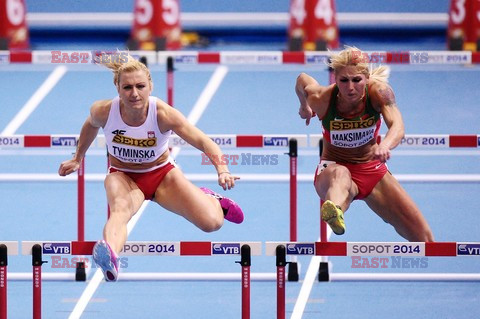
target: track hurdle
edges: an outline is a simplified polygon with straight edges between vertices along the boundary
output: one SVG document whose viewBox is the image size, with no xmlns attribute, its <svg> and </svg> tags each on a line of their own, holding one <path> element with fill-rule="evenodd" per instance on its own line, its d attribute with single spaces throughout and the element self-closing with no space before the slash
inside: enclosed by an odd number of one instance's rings
<svg viewBox="0 0 480 319">
<path fill-rule="evenodd" d="M 119 256 L 240 256 L 242 260 L 235 262 L 241 264 L 242 312 L 242 319 L 250 319 L 250 277 L 251 255 L 262 255 L 262 246 L 260 242 L 213 242 L 191 241 L 169 242 L 147 241 L 148 242 L 130 241 L 125 244 Z M 41 276 L 42 254 L 47 255 L 91 255 L 95 241 L 21 241 L 21 251 L 23 255 L 32 254 L 32 264 L 34 264 L 34 314 L 41 314 Z M 128 280 L 146 280 L 141 275 L 138 279 L 131 275 Z M 33 315 L 35 319 L 42 317 Z M 122 274 L 118 277 L 121 278 Z"/>
<path fill-rule="evenodd" d="M 276 255 L 276 248 L 281 245 L 286 246 L 286 255 L 323 256 L 386 256 L 431 257 L 451 257 L 474 256 L 480 256 L 480 242 L 266 242 L 265 252 L 267 256 L 272 256 Z"/>
<path fill-rule="evenodd" d="M 476 242 L 366 242 L 265 242 L 265 254 L 268 256 L 276 256 L 277 264 L 277 270 L 279 258 L 283 258 L 284 254 L 288 255 L 321 256 L 354 256 L 359 257 L 364 256 L 369 257 L 373 256 L 388 257 L 408 256 L 409 257 L 447 257 L 480 256 L 480 243 Z M 480 282 L 480 273 L 422 273 L 414 274 L 410 273 L 366 274 L 345 273 L 329 274 L 327 269 L 327 273 L 323 276 L 329 281 L 347 281 L 351 282 L 366 281 L 382 281 L 386 282 L 399 281 L 435 281 L 446 282 L 459 281 L 463 282 L 467 281 Z M 285 319 L 285 290 L 277 290 L 277 319 Z M 280 275 L 277 278 L 277 286 L 282 284 L 282 279 Z"/>
</svg>

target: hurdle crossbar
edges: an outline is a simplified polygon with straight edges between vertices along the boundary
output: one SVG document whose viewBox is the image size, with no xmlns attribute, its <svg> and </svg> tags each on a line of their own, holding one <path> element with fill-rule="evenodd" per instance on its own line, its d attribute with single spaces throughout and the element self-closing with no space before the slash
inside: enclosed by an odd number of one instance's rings
<svg viewBox="0 0 480 319">
<path fill-rule="evenodd" d="M 480 256 L 480 242 L 265 242 L 265 255 L 270 256 L 276 255 L 276 247 L 283 244 L 286 248 L 286 255 L 335 256 L 424 256 L 435 257 Z M 215 256 L 241 255 L 241 247 L 248 244 L 251 249 L 251 255 L 262 256 L 262 242 L 220 242 L 198 241 L 174 241 L 170 242 L 158 241 L 127 241 L 119 255 L 126 256 Z M 44 255 L 91 255 L 95 241 L 21 241 L 21 255 L 30 255 L 34 245 L 39 244 Z M 14 242 L 9 242 L 8 246 L 18 249 Z M 16 254 L 13 250 L 9 249 L 9 255 Z M 0 242 L 1 245 L 8 242 Z"/>
<path fill-rule="evenodd" d="M 147 56 L 149 64 L 166 64 L 168 58 L 172 57 L 176 65 L 219 64 L 230 65 L 278 66 L 283 64 L 292 65 L 292 64 L 317 66 L 324 67 L 332 53 L 327 51 L 307 51 L 303 52 L 279 51 L 221 51 L 217 52 L 209 51 L 159 51 L 156 55 L 151 53 L 135 52 L 133 56 Z M 442 64 L 457 65 L 467 65 L 480 63 L 480 53 L 468 51 L 404 51 L 400 52 L 384 51 L 365 51 L 383 64 L 422 65 Z M 15 63 L 19 62 L 37 64 L 52 64 L 52 52 L 47 50 L 23 51 L 14 51 L 0 51 L 3 58 L 10 63 Z M 90 55 L 90 51 L 85 52 Z"/>
<path fill-rule="evenodd" d="M 289 144 L 292 139 L 296 140 L 299 148 L 317 148 L 322 137 L 322 134 L 260 134 L 252 135 L 230 134 L 208 134 L 209 137 L 221 147 L 225 149 L 238 148 L 252 148 L 283 149 L 288 148 Z M 455 134 L 406 134 L 398 146 L 397 149 L 428 149 L 469 148 L 479 148 L 480 144 L 480 134 L 467 134 L 463 135 Z M 78 142 L 79 135 L 67 134 L 53 134 L 51 135 L 0 135 L 0 150 L 14 149 L 49 148 L 56 150 L 67 149 L 74 150 Z M 172 147 L 193 148 L 188 143 L 178 136 L 174 134 L 169 138 L 169 145 Z M 99 134 L 89 149 L 100 149 L 105 150 L 105 136 Z M 381 134 L 378 138 L 378 142 L 382 140 L 385 136 Z"/>
<path fill-rule="evenodd" d="M 480 256 L 480 242 L 266 242 L 265 253 L 268 257 L 276 255 L 276 248 L 280 245 L 286 246 L 286 255 L 331 256 L 386 256 L 433 257 L 449 257 L 472 256 Z"/>
<path fill-rule="evenodd" d="M 241 247 L 245 245 L 250 246 L 251 251 L 251 255 L 262 255 L 262 247 L 261 242 L 220 242 L 198 241 L 127 241 L 119 255 L 124 256 L 216 256 L 241 255 Z M 91 255 L 95 241 L 21 241 L 21 251 L 22 255 L 29 255 L 33 246 L 38 243 L 42 248 L 43 255 Z"/>
<path fill-rule="evenodd" d="M 480 174 L 394 174 L 395 178 L 400 182 L 405 183 L 476 183 L 480 182 Z M 77 176 L 70 176 L 62 177 L 57 174 L 18 173 L 8 173 L 4 174 L 0 174 L 0 182 L 65 182 L 77 182 Z M 242 183 L 285 183 L 290 181 L 290 174 L 235 174 L 241 178 Z M 185 174 L 186 178 L 193 182 L 216 182 L 219 177 L 215 174 Z M 85 182 L 102 182 L 103 184 L 106 175 L 102 173 L 96 174 L 85 174 Z M 300 183 L 313 183 L 313 174 L 297 174 L 297 181 Z"/>
</svg>

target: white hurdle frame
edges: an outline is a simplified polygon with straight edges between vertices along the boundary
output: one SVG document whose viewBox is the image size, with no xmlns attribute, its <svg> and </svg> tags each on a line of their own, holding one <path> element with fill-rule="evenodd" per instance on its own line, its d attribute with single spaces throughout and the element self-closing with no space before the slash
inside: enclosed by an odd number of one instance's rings
<svg viewBox="0 0 480 319">
<path fill-rule="evenodd" d="M 256 148 L 276 150 L 280 151 L 288 148 L 289 142 L 294 139 L 297 141 L 298 147 L 304 149 L 313 148 L 317 149 L 322 138 L 321 134 L 277 134 L 255 135 L 213 134 L 209 137 L 223 148 Z M 0 155 L 3 151 L 22 150 L 29 150 L 41 148 L 46 148 L 50 151 L 59 150 L 73 150 L 78 142 L 78 135 L 56 134 L 52 135 L 22 135 L 0 136 Z M 398 149 L 408 149 L 413 151 L 421 149 L 432 150 L 450 149 L 455 150 L 468 148 L 478 149 L 480 142 L 480 135 L 417 134 L 415 135 L 406 135 Z M 85 173 L 82 181 L 76 176 L 61 177 L 56 174 L 0 174 L 0 182 L 103 182 L 106 174 L 91 174 Z M 398 174 L 394 176 L 402 183 L 480 183 L 480 174 Z M 291 174 L 238 174 L 243 182 L 266 183 L 285 183 L 291 180 Z M 214 182 L 218 177 L 214 174 L 186 174 L 187 178 L 194 182 Z M 45 273 L 44 280 L 68 280 L 75 277 L 71 274 L 49 274 Z M 170 138 L 170 146 L 192 148 L 183 140 L 175 135 Z M 100 134 L 92 145 L 93 150 L 105 150 L 105 138 Z M 313 183 L 313 174 L 297 174 L 297 182 L 304 183 Z M 272 280 L 274 274 L 252 274 L 252 280 Z M 10 278 L 18 280 L 27 280 L 30 274 L 12 273 Z M 237 275 L 227 275 L 223 276 L 217 276 L 218 280 L 222 278 L 232 278 Z M 165 278 L 161 275 L 151 275 L 150 278 Z M 191 277 L 202 281 L 201 276 Z"/>
<path fill-rule="evenodd" d="M 213 134 L 209 137 L 220 146 L 227 149 L 236 148 L 257 148 L 275 150 L 285 150 L 292 139 L 297 140 L 298 147 L 304 149 L 317 149 L 321 139 L 321 135 L 317 134 L 306 135 L 298 134 L 239 135 L 229 134 Z M 417 134 L 412 135 L 406 135 L 397 149 L 416 151 L 420 150 L 437 151 L 448 149 L 455 150 L 478 149 L 480 145 L 480 135 Z M 0 155 L 3 151 L 22 150 L 41 147 L 51 150 L 73 150 L 78 140 L 78 135 L 56 135 L 22 135 L 0 136 Z M 400 182 L 409 183 L 480 183 L 480 174 L 396 174 L 395 176 Z M 2 173 L 0 177 L 0 182 L 77 182 L 78 176 L 61 177 L 56 174 L 30 174 Z M 290 180 L 290 174 L 239 174 L 243 182 L 285 183 Z M 186 174 L 187 178 L 194 182 L 212 182 L 217 180 L 217 176 L 213 174 Z M 186 142 L 177 136 L 171 136 L 170 145 L 175 147 L 192 148 Z M 106 174 L 91 174 L 85 173 L 85 182 L 103 182 Z M 91 149 L 105 150 L 105 141 L 103 135 L 99 135 L 93 144 Z M 311 183 L 313 179 L 313 174 L 297 174 L 297 181 L 301 183 Z"/>
<path fill-rule="evenodd" d="M 251 255 L 262 255 L 262 247 L 260 242 L 213 242 L 199 241 L 161 242 L 157 241 L 143 242 L 136 242 L 130 241 L 125 244 L 119 256 L 156 256 L 160 257 L 171 256 L 240 256 L 242 260 L 235 262 L 241 265 L 241 272 L 236 277 L 229 274 L 202 276 L 201 280 L 236 280 L 241 281 L 241 287 L 242 295 L 241 299 L 242 319 L 250 319 L 250 309 Z M 32 280 L 33 286 L 33 319 L 40 319 L 42 315 L 42 273 L 43 255 L 54 255 L 59 256 L 70 255 L 91 255 L 96 241 L 21 241 L 20 246 L 21 255 L 32 255 L 32 263 L 33 269 L 32 276 L 26 280 Z M 0 295 L 2 303 L 0 307 L 0 319 L 7 319 L 6 298 L 7 291 L 6 284 L 6 267 L 7 245 L 12 248 L 10 254 L 18 254 L 18 246 L 11 242 L 0 242 Z M 140 275 L 130 274 L 122 280 L 151 280 L 152 276 L 147 273 Z M 162 278 L 156 275 L 154 280 L 183 281 L 182 273 L 178 273 L 173 278 L 169 278 L 164 274 Z M 190 274 L 190 280 L 199 280 L 194 274 Z"/>
</svg>

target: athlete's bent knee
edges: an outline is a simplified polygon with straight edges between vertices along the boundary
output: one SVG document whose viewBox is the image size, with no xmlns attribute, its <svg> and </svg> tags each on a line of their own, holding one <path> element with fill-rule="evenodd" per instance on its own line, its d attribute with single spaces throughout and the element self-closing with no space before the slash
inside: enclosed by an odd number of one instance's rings
<svg viewBox="0 0 480 319">
<path fill-rule="evenodd" d="M 213 232 L 218 230 L 222 227 L 223 223 L 223 220 L 217 218 L 213 218 L 205 222 L 202 222 L 200 226 L 199 224 L 198 226 L 202 231 L 207 232 Z"/>
</svg>

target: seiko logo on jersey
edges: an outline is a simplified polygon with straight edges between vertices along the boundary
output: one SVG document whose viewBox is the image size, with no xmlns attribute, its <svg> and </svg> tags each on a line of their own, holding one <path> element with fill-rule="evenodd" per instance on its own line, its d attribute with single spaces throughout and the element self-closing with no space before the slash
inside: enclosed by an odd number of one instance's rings
<svg viewBox="0 0 480 319">
<path fill-rule="evenodd" d="M 138 147 L 155 147 L 157 144 L 157 140 L 153 132 L 148 132 L 148 138 L 146 139 L 138 139 L 130 137 L 124 136 L 125 132 L 124 130 L 116 130 L 111 133 L 115 134 L 112 140 L 114 143 L 126 145 Z"/>
<path fill-rule="evenodd" d="M 374 125 L 375 123 L 375 119 L 373 116 L 365 120 L 351 121 L 331 121 L 330 128 L 330 130 L 348 130 L 362 128 L 368 128 Z"/>
</svg>

